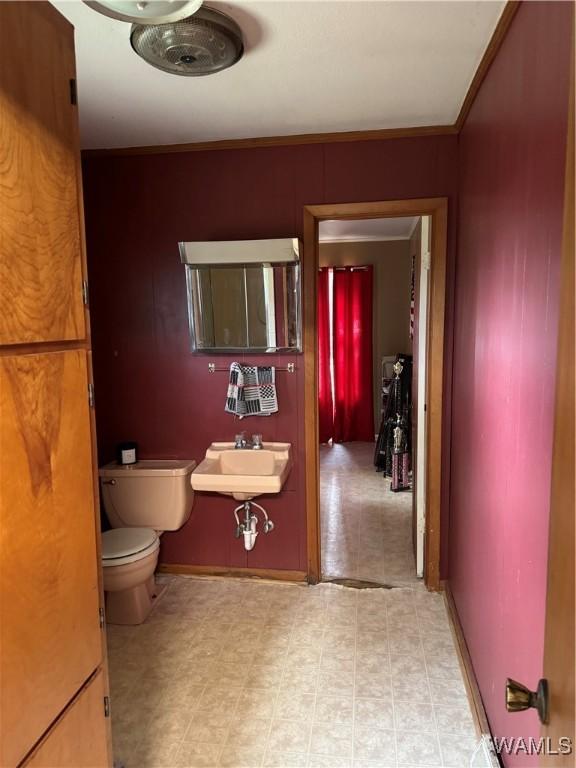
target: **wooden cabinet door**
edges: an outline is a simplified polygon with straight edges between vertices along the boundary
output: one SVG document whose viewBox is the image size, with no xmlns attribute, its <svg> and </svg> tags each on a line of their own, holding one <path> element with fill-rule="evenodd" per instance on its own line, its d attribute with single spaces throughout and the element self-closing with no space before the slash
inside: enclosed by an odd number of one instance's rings
<svg viewBox="0 0 576 768">
<path fill-rule="evenodd" d="M 31 756 L 24 764 L 23 768 L 106 768 L 109 764 L 106 740 L 106 724 L 104 706 L 104 698 L 106 694 L 104 675 L 99 671 L 91 681 L 64 713 Z"/>
<path fill-rule="evenodd" d="M 85 338 L 85 321 L 82 294 L 82 267 L 79 204 L 79 151 L 76 107 L 71 104 L 70 80 L 75 78 L 73 27 L 48 3 L 0 2 L 0 231 L 0 307 L 0 345 Z"/>
<path fill-rule="evenodd" d="M 99 624 L 99 594 L 86 355 L 83 349 L 42 354 L 0 357 L 0 680 L 0 719 L 2 724 L 0 755 L 1 768 L 11 768 L 21 761 L 102 661 L 102 636 Z"/>
</svg>

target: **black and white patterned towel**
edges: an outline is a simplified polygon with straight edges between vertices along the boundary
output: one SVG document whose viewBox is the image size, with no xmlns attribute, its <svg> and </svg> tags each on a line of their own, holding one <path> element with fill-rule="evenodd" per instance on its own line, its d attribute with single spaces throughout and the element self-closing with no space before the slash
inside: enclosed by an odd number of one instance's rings
<svg viewBox="0 0 576 768">
<path fill-rule="evenodd" d="M 247 416 L 267 416 L 278 411 L 278 407 L 275 380 L 275 368 L 271 366 L 251 366 L 233 362 L 230 367 L 230 374 L 225 411 L 236 415 L 240 418 Z"/>
</svg>

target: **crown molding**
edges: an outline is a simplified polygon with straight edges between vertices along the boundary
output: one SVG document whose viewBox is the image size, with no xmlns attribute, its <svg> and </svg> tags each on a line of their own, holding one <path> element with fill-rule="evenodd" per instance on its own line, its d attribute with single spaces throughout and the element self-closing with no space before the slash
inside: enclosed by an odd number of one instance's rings
<svg viewBox="0 0 576 768">
<path fill-rule="evenodd" d="M 462 129 L 485 78 L 505 38 L 509 28 L 523 0 L 508 0 L 504 8 L 487 47 L 469 87 L 454 126 L 458 134 Z"/>
<path fill-rule="evenodd" d="M 256 148 L 313 144 L 341 143 L 365 141 L 374 141 L 412 137 L 443 135 L 453 135 L 458 133 L 453 125 L 439 125 L 402 128 L 326 133 L 317 133 L 290 135 L 223 140 L 182 144 L 127 147 L 100 149 L 84 149 L 81 155 L 86 158 L 105 156 L 121 156 L 162 154 Z"/>
</svg>

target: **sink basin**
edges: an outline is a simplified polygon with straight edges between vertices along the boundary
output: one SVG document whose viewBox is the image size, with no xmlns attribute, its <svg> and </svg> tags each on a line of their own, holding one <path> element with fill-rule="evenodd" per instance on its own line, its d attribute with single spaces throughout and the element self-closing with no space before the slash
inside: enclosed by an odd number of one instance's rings
<svg viewBox="0 0 576 768">
<path fill-rule="evenodd" d="M 203 460 L 191 474 L 191 483 L 194 491 L 210 491 L 232 496 L 239 501 L 248 500 L 258 495 L 279 493 L 283 486 L 292 466 L 290 443 L 263 443 L 262 449 L 236 449 L 233 442 L 217 442 L 210 445 Z"/>
</svg>

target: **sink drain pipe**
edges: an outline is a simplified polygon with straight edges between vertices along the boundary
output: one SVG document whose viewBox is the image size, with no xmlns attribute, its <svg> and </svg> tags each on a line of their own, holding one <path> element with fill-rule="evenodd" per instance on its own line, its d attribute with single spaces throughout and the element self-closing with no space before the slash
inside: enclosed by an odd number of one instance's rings
<svg viewBox="0 0 576 768">
<path fill-rule="evenodd" d="M 254 507 L 262 513 L 264 517 L 263 530 L 266 535 L 274 529 L 274 525 L 273 521 L 269 519 L 265 509 L 260 505 L 250 500 L 246 500 L 234 510 L 234 514 L 236 522 L 235 537 L 238 538 L 243 537 L 245 550 L 249 551 L 254 548 L 259 531 L 257 529 L 259 521 L 257 514 L 252 508 Z M 244 517 L 241 523 L 238 513 L 243 510 Z"/>
</svg>

